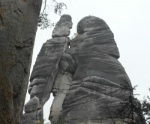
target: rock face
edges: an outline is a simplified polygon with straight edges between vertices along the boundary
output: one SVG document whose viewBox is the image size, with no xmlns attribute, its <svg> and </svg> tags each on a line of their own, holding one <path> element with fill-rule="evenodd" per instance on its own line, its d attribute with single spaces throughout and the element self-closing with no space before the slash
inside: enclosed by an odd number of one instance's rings
<svg viewBox="0 0 150 124">
<path fill-rule="evenodd" d="M 117 59 L 119 58 L 119 54 L 117 46 L 114 40 L 114 36 L 107 24 L 101 19 L 93 16 L 89 16 L 82 19 L 78 24 L 77 28 L 78 36 L 70 42 L 70 48 L 65 51 L 72 56 L 76 64 L 78 65 L 73 75 L 72 82 L 70 83 L 70 87 L 68 92 L 63 103 L 61 114 L 59 120 L 59 124 L 87 124 L 85 123 L 94 124 L 123 124 L 121 123 L 128 124 L 133 120 L 132 115 L 132 110 L 131 101 L 134 102 L 131 83 L 123 67 Z M 139 117 L 135 117 L 134 121 L 139 124 L 142 123 Z M 137 114 L 135 111 L 134 113 L 136 116 Z"/>
<path fill-rule="evenodd" d="M 31 82 L 29 88 L 29 93 L 31 97 L 30 101 L 25 105 L 25 115 L 24 113 L 21 120 L 21 124 L 36 124 L 43 121 L 43 106 L 48 99 L 49 99 L 50 93 L 51 92 L 55 81 L 57 77 L 60 73 L 59 72 L 59 64 L 64 52 L 68 45 L 69 39 L 67 36 L 69 35 L 70 31 L 69 31 L 72 26 L 71 17 L 68 15 L 63 15 L 60 19 L 53 31 L 53 38 L 44 43 L 42 48 L 38 56 L 32 72 L 30 80 Z M 64 76 L 64 80 L 66 79 Z M 62 32 L 63 30 L 63 34 Z"/>
<path fill-rule="evenodd" d="M 58 22 L 57 23 L 53 31 L 52 36 L 53 37 L 62 37 L 67 36 L 65 37 L 69 36 L 70 32 L 70 30 L 72 27 L 71 17 L 67 15 L 64 15 L 60 18 L 62 19 Z"/>
<path fill-rule="evenodd" d="M 53 32 L 53 39 L 47 41 L 43 46 L 40 52 L 33 70 L 31 77 L 31 81 L 29 89 L 29 92 L 31 96 L 31 100 L 25 106 L 26 112 L 23 116 L 23 123 L 32 124 L 27 120 L 36 121 L 42 116 L 36 116 L 39 118 L 35 118 L 35 112 L 40 113 L 39 110 L 42 110 L 44 103 L 48 100 L 50 92 L 52 92 L 54 96 L 54 100 L 51 109 L 49 118 L 52 124 L 130 124 L 128 123 L 145 124 L 143 118 L 140 112 L 140 106 L 133 96 L 132 88 L 131 83 L 122 65 L 118 60 L 119 56 L 119 52 L 116 43 L 115 43 L 113 34 L 107 24 L 101 19 L 97 17 L 91 16 L 86 17 L 81 20 L 78 24 L 77 29 L 78 35 L 74 39 L 69 42 L 70 46 L 67 46 L 69 39 L 65 36 L 69 36 L 69 30 L 71 27 L 71 17 L 67 15 L 63 15 L 60 20 L 57 24 Z M 35 104 L 35 107 L 31 107 Z"/>
<path fill-rule="evenodd" d="M 20 115 L 22 115 L 24 102 L 28 84 L 28 81 L 30 70 L 31 59 L 35 36 L 37 28 L 37 23 L 41 7 L 42 1 L 43 0 L 34 1 L 36 0 L 0 0 L 0 124 L 20 124 Z"/>
</svg>

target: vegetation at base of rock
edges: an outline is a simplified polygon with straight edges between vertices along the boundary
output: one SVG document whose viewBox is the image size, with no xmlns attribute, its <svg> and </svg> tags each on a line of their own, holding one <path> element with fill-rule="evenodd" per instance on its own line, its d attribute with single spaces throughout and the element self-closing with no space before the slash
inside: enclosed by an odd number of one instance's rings
<svg viewBox="0 0 150 124">
<path fill-rule="evenodd" d="M 150 124 L 150 96 L 148 96 L 145 98 L 144 99 L 141 103 L 141 107 L 143 114 L 145 117 L 146 122 L 149 124 Z M 150 87 L 149 90 L 150 92 Z"/>
</svg>

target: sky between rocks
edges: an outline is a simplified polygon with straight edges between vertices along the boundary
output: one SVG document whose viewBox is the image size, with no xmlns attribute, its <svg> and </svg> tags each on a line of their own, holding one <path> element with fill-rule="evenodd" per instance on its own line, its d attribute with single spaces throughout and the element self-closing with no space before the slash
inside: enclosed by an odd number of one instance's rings
<svg viewBox="0 0 150 124">
<path fill-rule="evenodd" d="M 63 2 L 67 5 L 67 9 L 62 12 L 62 14 L 68 14 L 72 15 L 73 27 L 70 35 L 71 39 L 76 31 L 76 26 L 79 21 L 84 17 L 89 15 L 96 16 L 105 20 L 108 25 L 114 34 L 115 40 L 119 49 L 120 54 L 120 58 L 119 60 L 122 64 L 126 71 L 131 81 L 133 86 L 138 85 L 136 89 L 135 94 L 141 94 L 137 96 L 141 101 L 145 95 L 150 95 L 148 88 L 150 88 L 150 0 L 56 0 L 59 2 Z M 53 28 L 49 28 L 44 30 L 38 29 L 35 41 L 35 44 L 33 54 L 31 72 L 37 56 L 39 52 L 43 43 L 48 39 L 50 39 Z M 53 13 L 53 5 L 50 0 L 47 0 L 49 5 L 46 10 L 52 22 L 56 23 L 59 19 L 61 17 Z M 50 99 L 44 107 L 44 118 L 47 120 L 50 111 L 50 107 L 52 100 L 52 94 Z M 29 95 L 27 95 L 26 102 L 29 100 Z"/>
</svg>

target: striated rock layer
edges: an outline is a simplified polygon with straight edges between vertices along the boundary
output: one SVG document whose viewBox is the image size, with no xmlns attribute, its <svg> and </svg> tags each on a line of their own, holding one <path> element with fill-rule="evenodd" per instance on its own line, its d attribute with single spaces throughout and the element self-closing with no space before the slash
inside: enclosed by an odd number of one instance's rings
<svg viewBox="0 0 150 124">
<path fill-rule="evenodd" d="M 77 37 L 70 42 L 70 48 L 65 51 L 72 56 L 77 66 L 72 79 L 69 90 L 66 95 L 65 99 L 62 106 L 62 109 L 58 124 L 118 124 L 122 124 L 122 123 L 126 124 L 134 122 L 139 124 L 144 123 L 142 119 L 141 121 L 142 116 L 135 111 L 133 112 L 132 106 L 136 103 L 133 97 L 132 88 L 131 83 L 121 63 L 117 60 L 119 57 L 119 52 L 116 43 L 115 43 L 113 34 L 108 26 L 102 19 L 93 16 L 89 16 L 84 18 L 78 23 L 77 30 L 78 34 Z"/>
<path fill-rule="evenodd" d="M 134 100 L 131 83 L 122 65 L 118 60 L 119 56 L 119 52 L 116 43 L 115 43 L 113 34 L 107 24 L 101 19 L 97 17 L 91 16 L 86 17 L 81 20 L 78 24 L 77 29 L 78 34 L 73 40 L 69 41 L 68 35 L 72 26 L 71 17 L 68 15 L 63 15 L 55 27 L 52 35 L 53 39 L 47 41 L 43 46 L 39 54 L 34 67 L 30 80 L 29 92 L 31 97 L 30 101 L 25 105 L 25 113 L 22 119 L 22 124 L 33 124 L 38 122 L 38 120 L 42 121 L 42 111 L 43 106 L 49 97 L 50 93 L 53 93 L 54 97 L 53 103 L 51 107 L 49 119 L 51 120 L 51 124 L 132 124 L 145 124 L 142 114 L 140 110 L 140 104 L 135 98 Z"/>
<path fill-rule="evenodd" d="M 50 93 L 51 92 L 56 78 L 59 72 L 59 66 L 60 60 L 62 57 L 66 48 L 68 45 L 69 39 L 67 36 L 69 35 L 70 31 L 69 31 L 72 26 L 71 17 L 68 15 L 63 15 L 60 19 L 58 23 L 56 25 L 53 32 L 53 38 L 44 43 L 38 56 L 31 75 L 30 80 L 31 82 L 29 86 L 30 101 L 25 105 L 25 115 L 24 113 L 21 120 L 21 124 L 36 124 L 43 121 L 43 107 L 46 101 L 49 99 Z M 62 27 L 66 26 L 65 27 L 65 28 Z"/>
</svg>

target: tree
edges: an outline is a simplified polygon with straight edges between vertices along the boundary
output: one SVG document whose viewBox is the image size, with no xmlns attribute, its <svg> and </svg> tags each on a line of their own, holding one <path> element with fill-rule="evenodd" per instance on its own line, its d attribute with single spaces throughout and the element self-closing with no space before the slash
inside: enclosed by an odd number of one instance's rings
<svg viewBox="0 0 150 124">
<path fill-rule="evenodd" d="M 145 121 L 146 119 L 147 124 L 150 124 L 150 96 L 148 96 L 145 98 L 144 99 L 141 103 L 142 106 L 141 106 L 143 114 L 145 117 Z M 150 92 L 150 89 L 149 90 Z"/>
<path fill-rule="evenodd" d="M 47 0 L 46 0 L 43 2 L 44 6 L 43 4 L 43 9 L 39 16 L 38 22 L 38 26 L 42 29 L 48 28 L 54 26 L 54 22 L 53 24 L 48 18 L 48 12 L 47 14 L 46 9 L 48 5 L 47 4 Z M 64 8 L 67 9 L 67 7 L 65 3 L 61 2 L 57 2 L 56 0 L 52 0 L 52 3 L 54 3 L 54 13 L 60 15 L 61 15 L 61 13 Z"/>
</svg>

